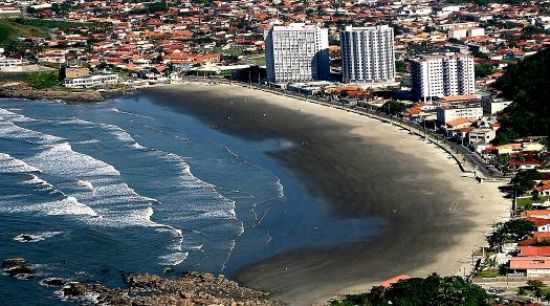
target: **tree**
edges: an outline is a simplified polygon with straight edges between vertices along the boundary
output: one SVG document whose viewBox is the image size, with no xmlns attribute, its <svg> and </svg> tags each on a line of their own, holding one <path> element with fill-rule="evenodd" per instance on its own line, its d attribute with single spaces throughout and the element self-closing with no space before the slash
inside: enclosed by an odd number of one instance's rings
<svg viewBox="0 0 550 306">
<path fill-rule="evenodd" d="M 543 28 L 532 25 L 527 25 L 522 31 L 522 37 L 526 39 L 528 39 L 535 35 L 540 34 L 544 34 L 545 32 L 545 30 Z"/>
<path fill-rule="evenodd" d="M 529 236 L 532 232 L 536 231 L 536 226 L 532 222 L 522 219 L 513 219 L 503 223 L 497 224 L 495 230 L 487 239 L 490 246 L 493 247 L 499 246 L 507 242 L 515 242 L 523 240 Z"/>
<path fill-rule="evenodd" d="M 53 87 L 59 84 L 58 75 L 58 73 L 52 72 L 38 72 L 34 73 L 31 73 L 27 78 L 27 82 L 33 87 L 39 89 L 43 89 Z"/>
<path fill-rule="evenodd" d="M 393 115 L 400 114 L 407 109 L 407 105 L 404 104 L 396 101 L 391 101 L 387 102 L 382 106 L 381 111 L 385 112 L 385 113 Z"/>
<path fill-rule="evenodd" d="M 396 71 L 402 73 L 406 73 L 407 71 L 407 64 L 403 61 L 396 61 Z"/>
<path fill-rule="evenodd" d="M 475 76 L 478 78 L 483 78 L 490 75 L 494 73 L 496 69 L 495 68 L 493 65 L 489 64 L 476 64 L 475 67 Z"/>
<path fill-rule="evenodd" d="M 509 66 L 502 77 L 497 80 L 495 87 L 503 92 L 503 96 L 514 101 L 512 104 L 499 114 L 499 121 L 503 127 L 498 131 L 495 143 L 505 143 L 519 137 L 530 136 L 550 136 L 550 103 L 547 102 L 550 95 L 550 63 L 550 48 L 541 51 L 534 55 L 526 58 L 518 64 Z"/>
<path fill-rule="evenodd" d="M 529 170 L 520 171 L 512 178 L 511 182 L 516 193 L 516 195 L 522 195 L 530 191 L 534 188 L 535 184 L 535 180 L 539 180 L 543 178 L 542 174 L 536 170 L 531 169 Z"/>
<path fill-rule="evenodd" d="M 485 290 L 469 281 L 457 276 L 447 277 L 440 277 L 436 273 L 426 278 L 414 278 L 397 282 L 388 288 L 378 287 L 374 287 L 369 293 L 358 295 L 348 296 L 344 301 L 334 302 L 330 305 L 335 306 L 359 305 L 364 306 L 370 305 L 374 306 L 389 305 L 431 306 L 448 305 L 463 305 L 482 306 L 489 305 L 489 297 Z"/>
</svg>

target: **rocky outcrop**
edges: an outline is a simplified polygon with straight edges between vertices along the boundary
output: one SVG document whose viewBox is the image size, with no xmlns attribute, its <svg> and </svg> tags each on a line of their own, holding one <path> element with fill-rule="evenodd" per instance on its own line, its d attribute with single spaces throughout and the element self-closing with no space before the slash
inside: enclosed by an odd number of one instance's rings
<svg viewBox="0 0 550 306">
<path fill-rule="evenodd" d="M 32 278 L 34 272 L 30 264 L 28 264 L 24 258 L 18 257 L 15 257 L 6 259 L 2 262 L 2 270 L 9 276 L 14 278 L 26 280 Z"/>
<path fill-rule="evenodd" d="M 210 273 L 191 272 L 175 278 L 167 278 L 151 274 L 133 274 L 126 276 L 127 288 L 111 288 L 99 283 L 76 282 L 60 278 L 52 277 L 40 280 L 42 286 L 57 289 L 56 293 L 66 301 L 73 302 L 80 305 L 142 306 L 186 306 L 197 305 L 212 306 L 216 305 L 231 306 L 284 306 L 284 303 L 270 298 L 268 293 L 243 287 L 237 283 L 226 278 L 222 275 L 216 276 Z M 22 279 L 26 274 L 30 279 L 33 275 L 33 270 L 23 257 L 6 258 L 2 263 L 2 268 L 6 274 L 15 278 Z"/>
<path fill-rule="evenodd" d="M 269 294 L 240 286 L 235 282 L 227 279 L 222 275 L 216 277 L 212 274 L 191 272 L 177 278 L 172 279 L 149 274 L 142 274 L 132 275 L 127 278 L 128 288 L 120 289 L 108 288 L 100 284 L 91 284 L 71 282 L 65 285 L 61 290 L 62 295 L 65 299 L 77 301 L 81 303 L 95 304 L 121 306 L 146 305 L 150 306 L 173 305 L 183 306 L 188 305 L 212 305 L 243 306 L 252 305 L 275 306 L 285 305 L 284 303 L 270 299 Z"/>
<path fill-rule="evenodd" d="M 43 99 L 62 100 L 72 102 L 99 102 L 105 99 L 99 91 L 91 90 L 81 90 L 77 91 L 65 89 L 35 89 L 26 85 L 20 84 L 12 86 L 6 86 L 0 87 L 0 97 L 35 99 Z"/>
</svg>

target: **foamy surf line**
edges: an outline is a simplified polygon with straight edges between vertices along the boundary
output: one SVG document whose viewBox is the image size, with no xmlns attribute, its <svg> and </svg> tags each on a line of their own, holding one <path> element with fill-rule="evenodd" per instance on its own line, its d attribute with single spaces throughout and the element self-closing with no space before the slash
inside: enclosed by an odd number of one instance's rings
<svg viewBox="0 0 550 306">
<path fill-rule="evenodd" d="M 38 169 L 29 165 L 23 161 L 15 158 L 8 154 L 4 153 L 0 153 L 0 173 L 39 173 L 42 171 Z"/>
<path fill-rule="evenodd" d="M 26 171 L 37 171 L 36 167 L 30 165 L 40 165 L 44 172 L 51 174 L 73 177 L 77 185 L 83 187 L 92 192 L 98 191 L 91 180 L 84 179 L 84 177 L 120 177 L 120 172 L 111 165 L 84 154 L 73 151 L 69 142 L 62 138 L 19 127 L 12 122 L 4 122 L 0 127 L 0 134 L 8 139 L 22 139 L 31 142 L 35 139 L 39 139 L 42 151 L 24 161 L 16 161 L 7 154 L 3 153 L 0 157 L 1 161 L 8 161 L 12 167 L 16 165 Z M 97 216 L 99 215 L 90 208 L 86 209 L 84 204 L 80 203 L 75 197 L 68 196 L 59 190 L 66 198 L 60 201 L 58 205 L 47 203 L 12 209 L 15 211 L 35 211 L 50 206 L 49 214 L 62 214 L 63 212 L 76 211 L 90 215 Z M 158 227 L 168 227 L 165 225 L 156 223 L 150 220 L 153 211 L 149 204 L 150 211 L 139 211 L 136 215 L 123 218 L 118 214 L 118 220 L 131 226 L 140 225 Z M 146 202 L 159 202 L 155 199 L 142 197 L 124 183 L 119 182 L 119 192 L 121 196 L 130 196 Z M 34 175 L 32 180 L 27 181 L 28 184 L 41 184 L 58 190 L 50 184 Z M 103 209 L 100 215 L 103 220 L 108 219 L 108 211 Z M 72 123 L 87 124 L 87 121 L 71 119 Z M 11 112 L 3 110 L 0 114 L 11 114 Z M 17 119 L 27 118 L 18 114 Z M 97 225 L 102 224 L 96 221 L 92 222 Z M 3 116 L 3 119 L 9 120 L 9 117 Z M 70 203 L 74 209 L 69 209 Z M 29 120 L 37 121 L 29 118 Z"/>
<path fill-rule="evenodd" d="M 85 154 L 75 152 L 67 139 L 23 128 L 10 122 L 0 127 L 0 134 L 39 145 L 42 150 L 33 156 L 25 159 L 26 164 L 39 167 L 46 173 L 70 178 L 79 189 L 78 193 L 69 195 L 61 201 L 36 204 L 23 209 L 14 207 L 13 212 L 37 211 L 50 215 L 61 215 L 66 214 L 88 216 L 82 220 L 92 225 L 112 227 L 141 226 L 154 228 L 160 232 L 170 233 L 168 249 L 172 254 L 185 253 L 183 245 L 184 239 L 180 230 L 173 226 L 153 221 L 151 217 L 155 213 L 151 204 L 161 202 L 156 199 L 140 195 L 120 179 L 120 173 L 114 166 Z M 129 132 L 113 124 L 98 123 L 72 118 L 61 123 L 67 125 L 75 125 L 102 129 L 130 148 L 135 149 L 176 166 L 179 172 L 177 186 L 181 193 L 191 194 L 191 200 L 207 199 L 207 204 L 200 207 L 189 207 L 193 220 L 206 219 L 215 222 L 222 220 L 233 221 L 227 224 L 232 225 L 237 218 L 235 211 L 236 203 L 220 194 L 212 184 L 202 181 L 193 175 L 184 157 L 159 150 L 147 148 L 139 144 Z M 180 254 L 177 261 L 162 259 L 163 263 L 174 262 L 181 263 L 187 256 Z M 237 227 L 235 239 L 245 231 L 241 222 Z M 230 239 L 228 254 L 229 258 L 235 241 Z M 202 247 L 198 249 L 194 248 L 187 251 L 200 251 Z M 93 139 L 86 143 L 95 143 Z M 20 120 L 27 120 L 20 116 Z M 174 222 L 179 223 L 181 219 Z"/>
</svg>

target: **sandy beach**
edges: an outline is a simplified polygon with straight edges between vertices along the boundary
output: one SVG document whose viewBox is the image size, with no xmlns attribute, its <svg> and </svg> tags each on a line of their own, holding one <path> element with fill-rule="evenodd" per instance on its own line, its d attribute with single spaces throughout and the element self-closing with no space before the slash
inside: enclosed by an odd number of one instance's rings
<svg viewBox="0 0 550 306">
<path fill-rule="evenodd" d="M 422 276 L 435 272 L 443 275 L 462 274 L 465 266 L 471 262 L 471 252 L 484 244 L 484 237 L 494 223 L 507 216 L 510 204 L 499 191 L 497 183 L 479 183 L 461 172 L 454 159 L 437 147 L 408 132 L 368 117 L 273 94 L 234 86 L 189 84 L 166 88 L 148 89 L 144 94 L 163 95 L 166 105 L 190 114 L 223 132 L 251 139 L 282 138 L 294 144 L 287 149 L 269 153 L 272 157 L 299 175 L 312 193 L 329 200 L 332 214 L 343 218 L 380 217 L 387 221 L 383 233 L 372 240 L 346 244 L 329 248 L 309 248 L 290 251 L 245 268 L 238 275 L 238 280 L 248 286 L 273 292 L 276 297 L 295 305 L 308 305 L 320 303 L 333 296 L 364 291 L 383 280 L 399 274 Z"/>
</svg>

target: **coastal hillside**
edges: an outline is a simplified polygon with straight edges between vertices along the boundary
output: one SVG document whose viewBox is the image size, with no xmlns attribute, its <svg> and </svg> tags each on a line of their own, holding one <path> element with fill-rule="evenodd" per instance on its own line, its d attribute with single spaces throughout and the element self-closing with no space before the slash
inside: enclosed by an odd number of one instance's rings
<svg viewBox="0 0 550 306">
<path fill-rule="evenodd" d="M 496 88 L 500 90 L 506 98 L 513 99 L 514 103 L 502 112 L 498 120 L 502 123 L 502 128 L 498 135 L 497 140 L 498 143 L 506 143 L 515 138 L 527 136 L 546 136 L 550 135 L 550 80 L 548 77 L 550 74 L 550 49 L 545 49 L 535 55 L 528 57 L 519 63 L 511 66 L 507 69 L 505 73 L 496 83 Z"/>
<path fill-rule="evenodd" d="M 22 24 L 18 23 L 11 19 L 0 19 L 0 46 L 7 46 L 13 43 L 14 40 L 18 37 L 44 37 L 47 32 L 40 28 L 35 26 Z"/>
</svg>

